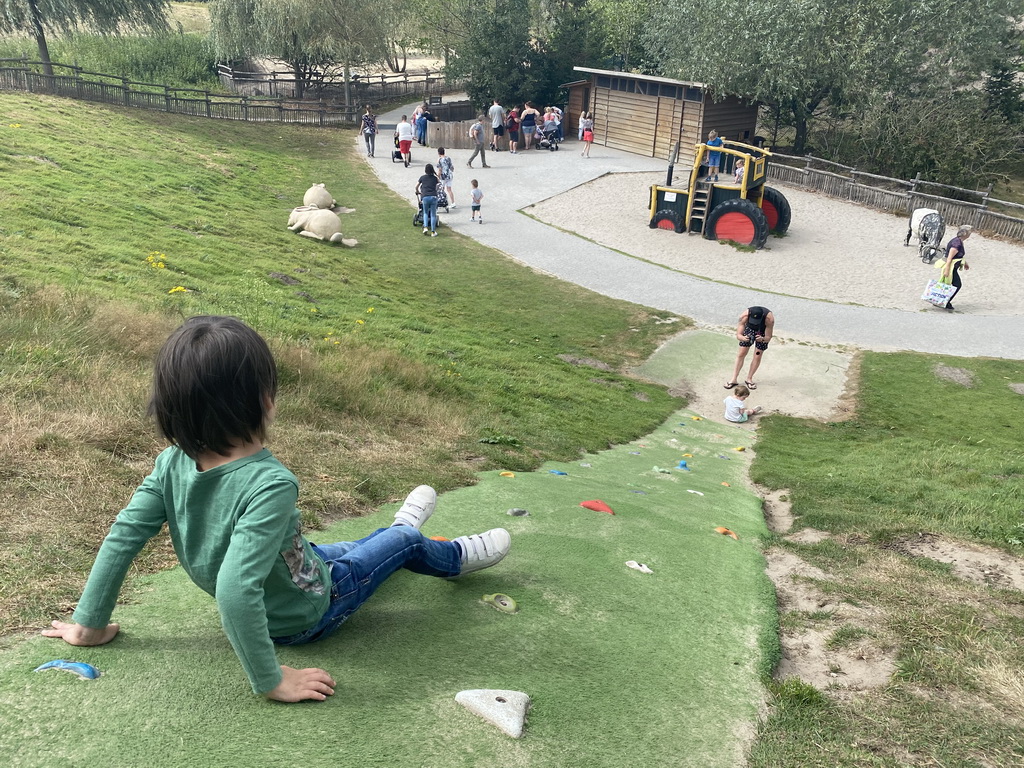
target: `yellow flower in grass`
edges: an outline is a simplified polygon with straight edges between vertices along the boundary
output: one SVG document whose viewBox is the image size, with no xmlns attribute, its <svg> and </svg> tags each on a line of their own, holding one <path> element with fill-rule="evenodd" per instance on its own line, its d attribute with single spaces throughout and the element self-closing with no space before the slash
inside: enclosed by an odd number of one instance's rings
<svg viewBox="0 0 1024 768">
<path fill-rule="evenodd" d="M 371 307 L 366 310 L 367 315 L 368 314 L 372 313 L 375 311 L 375 307 Z"/>
<path fill-rule="evenodd" d="M 365 321 L 361 319 L 356 320 L 357 325 L 358 324 L 363 325 L 365 324 Z"/>
<path fill-rule="evenodd" d="M 189 292 L 186 288 L 182 286 L 176 286 L 168 291 L 169 294 L 182 293 Z"/>
<path fill-rule="evenodd" d="M 12 128 L 18 128 L 22 127 L 20 123 L 12 123 L 7 126 L 7 127 Z"/>
<path fill-rule="evenodd" d="M 318 309 L 316 307 L 312 307 L 310 310 L 311 313 L 317 313 L 318 311 Z"/>
</svg>

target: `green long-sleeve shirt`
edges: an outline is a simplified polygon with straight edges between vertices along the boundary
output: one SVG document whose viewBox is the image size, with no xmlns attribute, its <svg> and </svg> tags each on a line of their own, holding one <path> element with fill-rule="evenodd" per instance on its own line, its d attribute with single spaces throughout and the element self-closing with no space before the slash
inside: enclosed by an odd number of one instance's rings
<svg viewBox="0 0 1024 768">
<path fill-rule="evenodd" d="M 97 556 L 73 620 L 87 627 L 107 626 L 129 565 L 148 539 L 157 534 L 166 521 L 177 557 L 193 582 L 216 599 L 225 631 L 256 693 L 264 693 L 276 687 L 282 678 L 271 638 L 292 635 L 314 626 L 327 609 L 331 584 L 326 564 L 317 556 L 300 533 L 297 479 L 268 450 L 200 472 L 192 459 L 175 446 L 160 453 L 154 468 L 116 519 Z"/>
</svg>

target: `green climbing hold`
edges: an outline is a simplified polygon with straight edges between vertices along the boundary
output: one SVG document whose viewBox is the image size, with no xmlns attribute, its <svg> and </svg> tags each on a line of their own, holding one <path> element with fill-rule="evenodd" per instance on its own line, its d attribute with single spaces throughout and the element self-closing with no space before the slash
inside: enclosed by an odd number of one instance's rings
<svg viewBox="0 0 1024 768">
<path fill-rule="evenodd" d="M 483 595 L 482 600 L 496 609 L 502 612 L 511 614 L 518 612 L 519 608 L 515 600 L 509 596 L 501 593 L 495 593 L 497 594 Z"/>
</svg>

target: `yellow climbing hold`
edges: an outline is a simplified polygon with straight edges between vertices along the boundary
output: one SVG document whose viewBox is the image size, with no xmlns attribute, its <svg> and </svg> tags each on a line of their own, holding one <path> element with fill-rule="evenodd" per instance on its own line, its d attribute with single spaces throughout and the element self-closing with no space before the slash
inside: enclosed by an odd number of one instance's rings
<svg viewBox="0 0 1024 768">
<path fill-rule="evenodd" d="M 503 471 L 499 473 L 499 476 L 504 477 L 509 477 L 514 478 L 515 476 L 516 475 L 512 472 L 508 471 Z"/>
<path fill-rule="evenodd" d="M 692 416 L 691 419 L 695 421 L 698 421 L 702 420 L 702 417 L 696 416 Z"/>
<path fill-rule="evenodd" d="M 739 447 L 735 447 L 734 450 L 739 452 L 743 452 L 747 449 L 746 448 L 745 446 L 741 446 Z"/>
<path fill-rule="evenodd" d="M 730 487 L 730 483 L 726 482 L 722 482 L 721 485 L 726 487 Z"/>
<path fill-rule="evenodd" d="M 684 457 L 682 458 L 692 458 L 693 456 L 694 455 L 689 453 L 685 453 L 681 455 Z"/>
</svg>

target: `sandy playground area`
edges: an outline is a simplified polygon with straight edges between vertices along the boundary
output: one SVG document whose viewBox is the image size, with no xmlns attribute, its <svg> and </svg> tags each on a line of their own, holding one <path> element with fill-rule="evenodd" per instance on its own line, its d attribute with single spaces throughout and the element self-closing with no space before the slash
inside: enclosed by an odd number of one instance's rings
<svg viewBox="0 0 1024 768">
<path fill-rule="evenodd" d="M 785 238 L 770 237 L 763 251 L 748 252 L 694 235 L 649 228 L 649 187 L 666 181 L 664 172 L 609 174 L 524 209 L 538 219 L 620 251 L 689 274 L 759 290 L 828 301 L 910 311 L 941 312 L 920 299 L 928 280 L 938 276 L 938 268 L 921 262 L 915 240 L 904 248 L 908 219 L 781 184 L 774 185 L 785 194 L 792 207 L 792 224 Z M 955 303 L 965 313 L 1014 316 L 1024 314 L 1024 282 L 1016 278 L 1024 265 L 1024 245 L 973 235 L 966 245 L 970 270 L 963 274 L 964 286 Z M 955 235 L 958 222 L 948 222 L 944 243 Z M 682 184 L 689 174 L 685 169 L 676 174 L 675 181 Z"/>
</svg>

